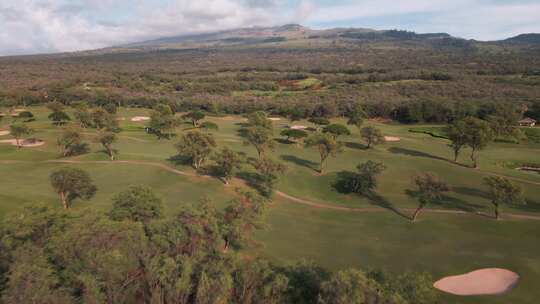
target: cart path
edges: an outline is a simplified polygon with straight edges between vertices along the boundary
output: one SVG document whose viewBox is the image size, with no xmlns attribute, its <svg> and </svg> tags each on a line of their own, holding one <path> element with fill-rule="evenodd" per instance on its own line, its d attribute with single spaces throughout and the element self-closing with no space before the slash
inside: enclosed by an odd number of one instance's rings
<svg viewBox="0 0 540 304">
<path fill-rule="evenodd" d="M 119 164 L 151 166 L 158 168 L 177 175 L 196 178 L 205 178 L 209 179 L 213 177 L 206 175 L 201 175 L 182 171 L 162 163 L 157 162 L 130 160 L 102 161 L 59 160 L 49 160 L 36 162 L 15 160 L 0 160 L 0 164 L 23 163 L 38 163 L 61 164 L 95 164 L 112 165 Z M 275 190 L 276 195 L 289 201 L 294 203 L 319 209 L 361 213 L 388 212 L 388 209 L 382 208 L 355 208 L 333 205 L 299 198 L 281 191 Z M 469 212 L 457 210 L 434 209 L 426 208 L 421 211 L 425 213 L 443 214 L 464 215 L 473 215 L 491 218 L 493 216 L 480 212 Z M 520 214 L 504 213 L 501 218 L 521 220 L 540 220 L 540 216 Z M 416 210 L 413 208 L 393 209 L 402 215 L 411 214 Z M 235 180 L 244 184 L 244 181 L 236 178 Z M 492 175 L 505 176 L 491 173 L 487 173 Z M 531 182 L 529 183 L 540 185 L 540 183 Z"/>
</svg>

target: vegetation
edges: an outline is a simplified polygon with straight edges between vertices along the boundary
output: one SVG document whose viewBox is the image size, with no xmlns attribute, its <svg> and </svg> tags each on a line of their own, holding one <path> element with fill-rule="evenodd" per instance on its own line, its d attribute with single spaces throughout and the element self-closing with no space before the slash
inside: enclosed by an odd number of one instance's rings
<svg viewBox="0 0 540 304">
<path fill-rule="evenodd" d="M 196 131 L 190 131 L 182 136 L 179 142 L 175 146 L 178 152 L 180 157 L 184 157 L 188 159 L 192 164 L 193 168 L 198 169 L 204 164 L 211 154 L 213 150 L 216 146 L 216 143 L 212 135 L 203 133 Z"/>
<path fill-rule="evenodd" d="M 414 183 L 416 187 L 416 191 L 414 194 L 417 198 L 419 202 L 419 206 L 415 211 L 411 219 L 412 222 L 415 222 L 421 210 L 425 208 L 428 204 L 437 202 L 441 200 L 444 193 L 450 190 L 447 184 L 437 176 L 431 173 L 422 173 L 424 174 L 417 175 L 414 179 Z"/>
<path fill-rule="evenodd" d="M 324 134 L 314 134 L 306 140 L 306 147 L 316 147 L 319 153 L 320 158 L 319 173 L 323 174 L 325 166 L 327 160 L 329 156 L 336 157 L 342 150 L 342 143 L 338 142 L 331 136 Z"/>
<path fill-rule="evenodd" d="M 505 178 L 494 176 L 496 177 L 486 177 L 483 182 L 488 186 L 489 190 L 489 195 L 492 203 L 494 207 L 495 218 L 498 220 L 500 217 L 499 208 L 501 204 L 514 204 L 523 202 L 522 197 L 522 189 Z"/>
<path fill-rule="evenodd" d="M 51 185 L 56 193 L 57 193 L 65 210 L 66 209 L 70 208 L 73 201 L 79 198 L 84 200 L 88 200 L 94 196 L 97 189 L 88 173 L 80 169 L 66 167 L 53 172 L 50 176 Z"/>
<path fill-rule="evenodd" d="M 32 128 L 25 124 L 24 124 L 16 123 L 18 124 L 14 124 L 10 125 L 10 134 L 15 138 L 17 146 L 20 149 L 22 146 L 21 140 L 31 135 L 35 132 Z"/>
<path fill-rule="evenodd" d="M 367 149 L 371 148 L 372 146 L 377 145 L 384 142 L 384 138 L 380 130 L 374 127 L 370 126 L 361 129 L 361 136 L 363 140 L 367 143 Z"/>
</svg>

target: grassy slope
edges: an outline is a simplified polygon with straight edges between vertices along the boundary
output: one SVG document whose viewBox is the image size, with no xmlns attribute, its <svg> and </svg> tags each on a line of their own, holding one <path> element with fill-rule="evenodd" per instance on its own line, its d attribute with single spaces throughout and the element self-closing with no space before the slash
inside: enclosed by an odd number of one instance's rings
<svg viewBox="0 0 540 304">
<path fill-rule="evenodd" d="M 437 276 L 461 273 L 482 267 L 506 267 L 521 273 L 523 280 L 515 291 L 505 297 L 469 298 L 445 297 L 445 303 L 530 303 L 540 296 L 540 292 L 534 286 L 540 279 L 540 261 L 536 258 L 540 249 L 539 235 L 540 221 L 496 221 L 476 216 L 464 216 L 433 214 L 422 214 L 419 222 L 413 225 L 391 212 L 361 214 L 317 209 L 295 205 L 288 201 L 278 199 L 271 208 L 269 218 L 270 229 L 257 234 L 263 246 L 256 251 L 280 262 L 287 262 L 302 258 L 313 259 L 332 269 L 351 267 L 380 267 L 395 272 L 415 269 L 428 271 Z M 290 168 L 278 186 L 280 190 L 299 197 L 325 203 L 353 207 L 369 207 L 377 204 L 363 198 L 339 193 L 331 186 L 338 171 L 351 170 L 360 162 L 370 159 L 383 161 L 389 168 L 381 177 L 379 191 L 387 202 L 397 207 L 415 207 L 415 202 L 405 192 L 410 186 L 411 176 L 420 171 L 432 171 L 444 177 L 454 187 L 448 198 L 440 208 L 491 210 L 480 181 L 487 171 L 506 175 L 536 183 L 540 182 L 540 175 L 516 171 L 497 165 L 503 161 L 529 161 L 537 157 L 539 145 L 494 144 L 481 155 L 481 170 L 474 170 L 454 165 L 446 160 L 451 157 L 451 152 L 446 146 L 446 141 L 421 134 L 410 133 L 407 126 L 377 124 L 385 134 L 402 137 L 402 142 L 385 144 L 367 152 L 358 139 L 358 131 L 352 128 L 353 136 L 342 139 L 349 143 L 343 154 L 329 161 L 328 174 L 320 176 L 313 171 L 319 158 L 315 150 L 279 144 L 273 154 L 285 161 Z M 196 201 L 208 195 L 221 207 L 232 195 L 232 188 L 223 191 L 221 183 L 215 180 L 183 177 L 153 167 L 118 164 L 114 165 L 83 164 L 79 166 L 89 171 L 101 190 L 92 201 L 78 203 L 77 208 L 89 206 L 105 210 L 114 194 L 131 184 L 149 184 L 164 198 L 168 210 L 171 214 L 183 203 Z M 59 158 L 54 142 L 59 131 L 45 120 L 47 113 L 41 108 L 34 108 L 39 120 L 31 124 L 39 131 L 36 136 L 49 142 L 46 146 L 18 151 L 13 147 L 0 144 L 0 160 L 20 160 L 24 163 L 2 163 L 0 182 L 0 216 L 35 201 L 57 204 L 55 195 L 48 185 L 48 176 L 51 170 L 60 165 L 35 162 Z M 118 116 L 128 118 L 121 123 L 125 130 L 116 146 L 120 151 L 120 160 L 145 160 L 172 165 L 166 159 L 175 153 L 171 141 L 158 141 L 142 132 L 142 124 L 128 122 L 131 116 L 146 115 L 147 110 L 123 109 Z M 254 149 L 243 145 L 237 134 L 239 117 L 210 119 L 220 125 L 220 131 L 216 135 L 218 143 L 254 155 Z M 540 186 L 529 183 L 520 183 L 525 189 L 530 204 L 526 207 L 505 207 L 506 212 L 540 212 Z M 92 144 L 92 153 L 76 158 L 80 160 L 106 160 L 105 156 L 96 144 Z M 289 122 L 275 122 L 277 129 Z M 464 154 L 460 162 L 469 163 Z M 190 171 L 187 167 L 181 165 L 180 170 Z"/>
</svg>

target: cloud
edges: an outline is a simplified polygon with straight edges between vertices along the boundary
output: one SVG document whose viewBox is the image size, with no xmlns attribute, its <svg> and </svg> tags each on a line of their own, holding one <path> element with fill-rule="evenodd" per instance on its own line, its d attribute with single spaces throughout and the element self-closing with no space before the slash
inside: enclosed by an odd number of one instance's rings
<svg viewBox="0 0 540 304">
<path fill-rule="evenodd" d="M 252 26 L 280 25 L 287 23 L 305 23 L 317 27 L 348 26 L 360 26 L 386 28 L 401 28 L 425 32 L 446 32 L 467 38 L 498 39 L 524 32 L 540 32 L 540 22 L 537 16 L 540 11 L 540 5 L 537 0 L 415 0 L 403 1 L 385 0 L 198 0 L 18 0 L 14 1 L 0 1 L 0 55 L 86 50 L 169 36 Z"/>
</svg>

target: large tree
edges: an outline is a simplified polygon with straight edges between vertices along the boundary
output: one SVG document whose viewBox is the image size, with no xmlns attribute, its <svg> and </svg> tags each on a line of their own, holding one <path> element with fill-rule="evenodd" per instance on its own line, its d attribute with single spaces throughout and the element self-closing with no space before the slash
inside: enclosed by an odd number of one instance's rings
<svg viewBox="0 0 540 304">
<path fill-rule="evenodd" d="M 363 108 L 361 104 L 357 103 L 354 103 L 349 110 L 346 115 L 348 119 L 347 122 L 348 125 L 353 125 L 357 127 L 360 130 L 362 126 L 367 115 Z"/>
<path fill-rule="evenodd" d="M 467 144 L 472 150 L 470 157 L 473 163 L 473 167 L 476 168 L 478 167 L 478 152 L 486 148 L 488 144 L 492 141 L 494 137 L 494 133 L 489 123 L 483 120 L 476 118 L 472 117 L 468 117 L 464 119 L 465 129 L 466 130 L 465 137 Z"/>
<path fill-rule="evenodd" d="M 104 148 L 111 161 L 114 161 L 115 157 L 115 154 L 118 152 L 111 146 L 117 141 L 117 137 L 115 133 L 106 131 L 98 134 L 97 139 L 97 140 Z"/>
<path fill-rule="evenodd" d="M 307 137 L 308 137 L 308 133 L 306 131 L 294 129 L 285 129 L 281 131 L 280 135 L 286 137 L 288 142 L 292 141 L 291 140 L 291 138 L 295 140 L 297 142 Z"/>
<path fill-rule="evenodd" d="M 199 123 L 200 120 L 204 119 L 206 115 L 201 111 L 192 111 L 194 112 L 190 112 L 184 115 L 184 118 L 191 120 L 192 125 L 195 127 L 197 127 Z"/>
<path fill-rule="evenodd" d="M 494 205 L 494 209 L 495 217 L 498 220 L 500 217 L 499 208 L 501 204 L 509 204 L 523 203 L 524 201 L 522 197 L 523 192 L 521 187 L 513 183 L 509 180 L 505 178 L 501 177 L 494 176 L 484 178 L 484 182 L 488 187 L 488 192 L 491 199 L 491 203 Z"/>
<path fill-rule="evenodd" d="M 383 163 L 379 162 L 375 162 L 370 160 L 357 166 L 357 172 L 348 175 L 343 182 L 343 186 L 346 191 L 360 194 L 365 195 L 370 194 L 377 186 L 377 176 L 383 172 L 386 168 Z"/>
<path fill-rule="evenodd" d="M 150 115 L 150 121 L 148 126 L 152 133 L 156 135 L 160 139 L 164 138 L 169 139 L 174 135 L 173 131 L 178 125 L 178 121 L 175 117 L 170 107 L 166 105 L 160 104 L 155 107 L 155 108 Z"/>
<path fill-rule="evenodd" d="M 241 168 L 241 165 L 243 161 L 243 157 L 238 153 L 226 147 L 224 147 L 221 151 L 216 153 L 213 159 L 216 164 L 217 173 L 224 183 L 228 184 L 234 175 L 235 171 Z"/>
<path fill-rule="evenodd" d="M 325 172 L 324 171 L 327 159 L 331 156 L 336 158 L 336 155 L 342 151 L 342 143 L 338 142 L 331 136 L 327 134 L 321 134 L 317 133 L 307 138 L 305 143 L 306 147 L 317 147 L 320 157 L 320 162 L 319 171 L 321 174 Z"/>
<path fill-rule="evenodd" d="M 88 151 L 88 144 L 83 142 L 83 136 L 81 132 L 78 128 L 74 127 L 70 127 L 63 130 L 62 134 L 60 136 L 57 140 L 57 144 L 60 148 L 62 157 L 65 157 L 82 154 Z"/>
<path fill-rule="evenodd" d="M 153 219 L 160 218 L 163 214 L 162 200 L 156 195 L 150 187 L 140 185 L 142 186 L 131 186 L 126 190 L 116 195 L 113 199 L 113 205 L 110 214 L 111 218 L 115 220 L 124 220 L 126 219 L 146 223 Z"/>
<path fill-rule="evenodd" d="M 380 286 L 373 280 L 367 277 L 365 273 L 361 271 L 353 269 L 343 270 L 336 273 L 327 281 L 322 284 L 319 299 L 319 304 L 348 304 L 355 303 L 359 304 L 368 303 L 390 303 L 383 299 L 384 296 L 381 292 Z"/>
<path fill-rule="evenodd" d="M 410 221 L 415 222 L 420 211 L 424 208 L 429 204 L 439 201 L 442 197 L 443 193 L 449 191 L 449 188 L 445 181 L 440 178 L 434 174 L 430 173 L 424 173 L 414 177 L 414 183 L 416 187 L 416 196 L 419 202 L 419 205 L 412 216 Z"/>
<path fill-rule="evenodd" d="M 70 208 L 73 201 L 78 198 L 85 200 L 88 200 L 94 196 L 97 190 L 97 189 L 88 173 L 80 169 L 67 167 L 54 171 L 50 176 L 50 182 L 54 190 L 59 196 L 63 206 L 66 209 Z"/>
<path fill-rule="evenodd" d="M 467 145 L 467 126 L 465 122 L 461 120 L 457 120 L 450 125 L 446 128 L 446 132 L 451 142 L 449 146 L 451 147 L 454 153 L 454 162 L 457 163 L 460 151 Z"/>
<path fill-rule="evenodd" d="M 334 137 L 334 139 L 336 139 L 341 136 L 350 135 L 351 133 L 349 129 L 345 126 L 341 124 L 330 124 L 323 128 L 323 133 L 327 133 Z"/>
<path fill-rule="evenodd" d="M 368 149 L 375 145 L 379 144 L 384 142 L 384 137 L 379 129 L 372 126 L 368 126 L 366 127 L 365 127 L 360 130 L 360 134 L 361 136 L 367 144 Z"/>
<path fill-rule="evenodd" d="M 33 134 L 34 130 L 27 125 L 21 123 L 18 123 L 10 125 L 10 134 L 15 138 L 17 146 L 20 149 L 22 147 L 21 140 Z"/>
<path fill-rule="evenodd" d="M 209 134 L 202 133 L 198 131 L 190 131 L 182 136 L 179 142 L 175 146 L 180 156 L 186 157 L 190 159 L 192 165 L 195 169 L 199 169 L 209 157 L 212 151 L 216 147 L 216 143 L 213 136 Z"/>
<path fill-rule="evenodd" d="M 245 129 L 244 130 L 245 144 L 249 145 L 250 144 L 254 146 L 257 151 L 259 158 L 261 158 L 267 150 L 274 148 L 274 144 L 272 131 L 270 129 L 260 126 L 253 126 Z"/>
<path fill-rule="evenodd" d="M 279 175 L 285 173 L 287 168 L 285 165 L 278 161 L 268 157 L 262 157 L 252 162 L 253 167 L 256 169 L 259 175 L 258 180 L 258 187 L 262 194 L 268 197 L 272 194 L 274 186 L 277 181 Z"/>
<path fill-rule="evenodd" d="M 256 111 L 258 112 L 254 112 L 247 115 L 248 125 L 254 127 L 260 127 L 265 129 L 272 130 L 273 129 L 273 125 L 272 121 L 268 118 L 266 113 L 261 111 Z"/>
<path fill-rule="evenodd" d="M 252 233 L 256 230 L 265 228 L 264 217 L 266 209 L 266 202 L 263 198 L 252 192 L 245 192 L 239 191 L 240 198 L 232 200 L 229 205 L 225 210 L 222 223 L 223 238 L 225 243 L 223 248 L 227 250 L 232 247 L 238 250 L 246 247 L 254 243 L 253 237 Z"/>
</svg>

